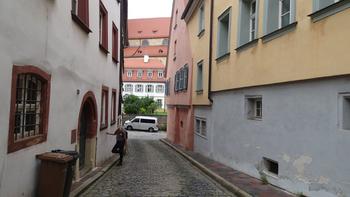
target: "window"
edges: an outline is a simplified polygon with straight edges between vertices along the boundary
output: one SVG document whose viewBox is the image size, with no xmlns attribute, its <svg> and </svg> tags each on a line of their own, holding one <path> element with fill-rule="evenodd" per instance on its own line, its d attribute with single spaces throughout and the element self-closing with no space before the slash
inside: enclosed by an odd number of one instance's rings
<svg viewBox="0 0 350 197">
<path fill-rule="evenodd" d="M 218 40 L 217 53 L 217 57 L 219 58 L 228 54 L 229 52 L 230 34 L 230 28 L 231 12 L 231 8 L 228 8 L 218 19 Z"/>
<path fill-rule="evenodd" d="M 197 117 L 195 119 L 195 132 L 199 135 L 205 137 L 207 136 L 207 130 L 206 119 Z"/>
<path fill-rule="evenodd" d="M 170 39 L 167 38 L 163 39 L 162 44 L 162 45 L 167 46 L 169 42 L 169 40 Z"/>
<path fill-rule="evenodd" d="M 149 46 L 149 42 L 146 38 L 145 40 L 142 40 L 142 46 Z"/>
<path fill-rule="evenodd" d="M 118 52 L 119 47 L 118 38 L 118 30 L 115 24 L 113 22 L 112 27 L 113 27 L 112 30 L 112 58 L 116 63 L 120 62 L 118 60 L 118 56 L 119 50 Z"/>
<path fill-rule="evenodd" d="M 198 35 L 201 35 L 205 29 L 205 12 L 204 1 L 200 7 L 199 12 L 199 29 L 198 33 L 199 31 Z"/>
<path fill-rule="evenodd" d="M 127 73 L 127 77 L 130 77 L 128 78 L 132 77 L 132 70 L 128 70 Z"/>
<path fill-rule="evenodd" d="M 313 22 L 316 22 L 323 19 L 327 17 L 343 11 L 350 8 L 350 2 L 345 0 L 313 0 L 313 13 L 307 16 L 310 16 Z"/>
<path fill-rule="evenodd" d="M 152 70 L 148 70 L 147 75 L 148 78 L 152 78 L 153 76 L 153 71 Z"/>
<path fill-rule="evenodd" d="M 154 86 L 149 84 L 147 85 L 146 86 L 146 93 L 153 93 L 154 91 Z"/>
<path fill-rule="evenodd" d="M 174 43 L 174 57 L 176 60 L 176 56 L 177 44 L 177 40 L 175 40 Z"/>
<path fill-rule="evenodd" d="M 183 80 L 183 90 L 187 90 L 188 82 L 188 68 L 187 63 L 184 67 L 183 72 L 184 79 Z"/>
<path fill-rule="evenodd" d="M 329 6 L 340 1 L 341 0 L 314 0 L 314 10 L 317 11 L 315 10 L 320 10 Z"/>
<path fill-rule="evenodd" d="M 176 72 L 175 79 L 175 91 L 178 91 L 187 90 L 188 80 L 188 68 L 187 63 L 185 66 L 180 69 L 180 70 Z"/>
<path fill-rule="evenodd" d="M 50 84 L 51 76 L 38 68 L 33 66 L 13 66 L 11 98 L 10 115 L 10 119 L 8 143 L 8 153 L 14 152 L 27 147 L 46 141 L 48 129 L 48 121 L 50 97 Z"/>
<path fill-rule="evenodd" d="M 142 78 L 143 71 L 142 70 L 138 70 L 137 75 L 138 78 Z"/>
<path fill-rule="evenodd" d="M 165 86 L 165 95 L 168 96 L 170 95 L 170 91 L 169 86 L 170 88 L 170 83 L 171 79 L 170 78 L 166 81 Z"/>
<path fill-rule="evenodd" d="M 112 93 L 111 104 L 111 125 L 114 125 L 116 122 L 116 89 L 112 89 Z"/>
<path fill-rule="evenodd" d="M 140 121 L 141 120 L 137 118 L 137 119 L 132 120 L 133 123 L 139 123 Z"/>
<path fill-rule="evenodd" d="M 163 73 L 164 75 L 163 71 L 159 70 L 161 71 L 158 71 L 158 78 L 163 78 Z"/>
<path fill-rule="evenodd" d="M 125 84 L 125 92 L 131 92 L 129 93 L 133 92 L 133 85 L 131 84 Z"/>
<path fill-rule="evenodd" d="M 346 130 L 350 130 L 350 94 L 340 94 L 340 109 L 339 107 L 340 116 L 339 114 L 340 120 L 340 124 L 338 125 L 341 125 L 342 129 Z"/>
<path fill-rule="evenodd" d="M 279 171 L 278 162 L 272 160 L 264 157 L 263 160 L 263 165 L 264 171 L 270 173 L 274 175 L 278 175 Z"/>
<path fill-rule="evenodd" d="M 262 97 L 258 96 L 255 96 L 251 97 L 247 97 L 247 115 L 248 119 L 254 119 L 261 120 L 262 118 L 262 111 L 263 113 L 262 104 Z"/>
<path fill-rule="evenodd" d="M 143 85 L 139 84 L 138 83 L 135 87 L 135 92 L 143 92 Z"/>
<path fill-rule="evenodd" d="M 156 93 L 164 93 L 164 86 L 162 85 L 156 85 Z"/>
<path fill-rule="evenodd" d="M 106 53 L 108 53 L 108 13 L 106 9 L 100 0 L 100 7 L 99 24 L 99 44 L 101 49 Z"/>
<path fill-rule="evenodd" d="M 161 108 L 162 108 L 163 104 L 163 103 L 162 99 L 157 99 L 156 102 L 158 107 Z"/>
<path fill-rule="evenodd" d="M 196 87 L 196 91 L 203 91 L 203 61 L 202 61 L 198 63 L 197 66 L 197 76 Z"/>
<path fill-rule="evenodd" d="M 150 123 L 155 124 L 156 121 L 153 119 L 141 119 L 141 123 Z"/>
<path fill-rule="evenodd" d="M 256 39 L 257 37 L 257 15 L 258 7 L 257 0 L 240 0 L 239 20 L 238 37 L 238 45 L 241 46 Z"/>
<path fill-rule="evenodd" d="M 178 12 L 178 8 L 175 13 L 174 22 L 174 29 L 176 29 L 177 25 Z"/>
<path fill-rule="evenodd" d="M 179 72 L 179 90 L 183 90 L 184 88 L 184 71 L 183 70 L 185 69 L 181 68 Z"/>
<path fill-rule="evenodd" d="M 291 13 L 290 0 L 279 0 L 279 28 L 285 27 L 291 23 Z"/>
<path fill-rule="evenodd" d="M 100 130 L 106 129 L 108 126 L 108 96 L 109 88 L 105 86 L 102 87 L 101 104 L 101 113 L 100 126 Z"/>
<path fill-rule="evenodd" d="M 287 26 L 295 22 L 295 0 L 268 0 L 265 5 L 266 7 L 266 13 L 265 19 L 266 17 L 265 26 L 265 35 Z"/>
<path fill-rule="evenodd" d="M 91 31 L 89 28 L 89 1 L 87 0 L 72 0 L 72 8 L 71 12 L 73 21 L 75 21 L 85 32 L 90 33 Z"/>
</svg>

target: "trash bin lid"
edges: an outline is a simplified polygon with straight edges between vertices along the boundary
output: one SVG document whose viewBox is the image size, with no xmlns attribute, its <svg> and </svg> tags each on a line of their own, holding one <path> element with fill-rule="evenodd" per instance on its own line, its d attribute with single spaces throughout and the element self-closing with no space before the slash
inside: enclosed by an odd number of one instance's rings
<svg viewBox="0 0 350 197">
<path fill-rule="evenodd" d="M 73 158 L 72 156 L 60 153 L 56 153 L 49 152 L 45 153 L 35 156 L 37 157 L 37 159 L 49 161 L 53 161 L 59 163 L 67 163 L 74 159 Z"/>
</svg>

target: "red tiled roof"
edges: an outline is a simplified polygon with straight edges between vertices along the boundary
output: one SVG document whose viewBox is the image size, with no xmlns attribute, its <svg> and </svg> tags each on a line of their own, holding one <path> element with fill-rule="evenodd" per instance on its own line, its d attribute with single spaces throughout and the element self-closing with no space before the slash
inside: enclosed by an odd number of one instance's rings
<svg viewBox="0 0 350 197">
<path fill-rule="evenodd" d="M 156 59 L 149 59 L 149 61 L 145 63 L 143 58 L 137 59 L 131 58 L 128 58 L 124 59 L 124 68 L 127 69 L 134 69 L 138 68 L 143 69 L 152 69 L 150 68 L 157 69 L 165 69 L 165 66 L 160 60 Z"/>
<path fill-rule="evenodd" d="M 172 20 L 169 17 L 165 18 L 157 18 L 137 19 L 129 19 L 128 22 L 128 39 L 147 38 L 164 38 L 169 37 L 170 33 L 169 31 L 170 25 L 170 20 Z"/>
<path fill-rule="evenodd" d="M 168 46 L 150 46 L 146 47 L 139 47 L 141 48 L 135 47 L 124 48 L 124 53 L 125 57 L 142 57 L 145 55 L 147 55 L 151 57 L 166 57 L 167 55 L 168 50 Z"/>
</svg>

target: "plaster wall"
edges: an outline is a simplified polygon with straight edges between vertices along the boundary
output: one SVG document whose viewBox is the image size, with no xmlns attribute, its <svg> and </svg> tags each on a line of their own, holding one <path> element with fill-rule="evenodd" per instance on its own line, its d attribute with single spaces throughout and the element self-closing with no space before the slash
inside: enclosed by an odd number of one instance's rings
<svg viewBox="0 0 350 197">
<path fill-rule="evenodd" d="M 191 46 L 192 55 L 193 73 L 192 82 L 193 86 L 192 95 L 192 105 L 209 105 L 210 103 L 208 99 L 208 86 L 209 64 L 209 45 L 210 23 L 210 0 L 203 0 L 205 12 L 204 15 L 205 30 L 200 37 L 199 35 L 199 9 L 197 8 L 190 19 L 187 23 L 187 27 L 188 29 Z M 203 92 L 196 92 L 197 76 L 197 64 L 201 61 L 203 61 L 203 79 L 202 77 L 203 85 Z"/>
<path fill-rule="evenodd" d="M 278 176 L 267 173 L 268 182 L 293 192 L 315 197 L 332 196 L 349 196 L 350 169 L 348 156 L 348 151 L 350 147 L 350 130 L 343 128 L 342 122 L 349 117 L 342 115 L 348 112 L 349 105 L 344 105 L 344 97 L 350 94 L 350 77 L 331 78 L 320 80 L 314 80 L 251 88 L 246 88 L 233 91 L 218 92 L 213 94 L 214 103 L 211 110 L 196 106 L 194 115 L 207 118 L 207 140 L 195 134 L 195 141 L 194 150 L 232 167 L 260 179 L 259 171 L 263 169 L 262 160 L 264 156 L 278 162 Z M 247 118 L 247 107 L 246 96 L 258 96 L 262 96 L 262 120 L 252 120 Z"/>
<path fill-rule="evenodd" d="M 180 14 L 176 15 L 175 12 L 182 13 L 186 6 L 183 0 L 178 1 L 174 1 L 173 13 L 172 18 L 172 24 L 170 38 L 170 43 L 177 41 L 176 49 L 173 43 L 169 46 L 169 50 L 167 64 L 167 80 L 171 79 L 170 80 L 169 90 L 170 96 L 166 96 L 166 101 L 167 105 L 191 105 L 192 83 L 192 64 L 191 49 L 188 29 L 187 29 L 185 21 L 180 19 Z M 188 87 L 186 91 L 175 92 L 174 83 L 175 85 L 175 78 L 176 72 L 185 66 L 186 64 L 189 70 L 188 75 Z M 176 22 L 176 28 L 174 27 Z M 178 18 L 175 17 L 178 16 Z"/>
<path fill-rule="evenodd" d="M 297 23 L 296 27 L 289 32 L 286 32 L 282 35 L 267 42 L 263 42 L 261 38 L 258 43 L 237 51 L 235 49 L 240 46 L 238 42 L 239 22 L 239 1 L 215 1 L 214 9 L 213 38 L 213 47 L 217 48 L 218 28 L 218 22 L 217 18 L 227 9 L 231 7 L 231 16 L 230 55 L 218 61 L 214 60 L 217 56 L 215 49 L 213 54 L 212 85 L 212 90 L 215 91 L 262 85 L 316 78 L 348 74 L 350 73 L 348 49 L 350 43 L 347 38 L 350 33 L 350 8 L 314 23 L 308 15 L 313 13 L 313 0 L 300 0 L 296 1 L 296 8 L 295 19 Z M 258 25 L 257 39 L 265 35 L 264 31 L 266 10 L 265 5 L 267 0 L 258 0 L 258 17 L 257 21 Z M 197 35 L 193 32 L 193 36 Z"/>
<path fill-rule="evenodd" d="M 100 109 L 102 85 L 109 86 L 109 103 L 111 103 L 111 88 L 119 89 L 119 64 L 114 64 L 110 53 L 107 55 L 100 50 L 98 44 L 99 0 L 89 0 L 89 17 L 91 33 L 86 33 L 71 19 L 71 1 L 21 0 L 18 1 L 0 1 L 0 8 L 0 76 L 2 80 L 0 87 L 0 196 L 35 196 L 35 191 L 39 162 L 35 159 L 35 155 L 55 149 L 76 150 L 76 144 L 71 144 L 71 130 L 77 129 L 79 112 L 84 94 L 89 91 L 93 92 L 96 98 L 98 115 L 100 114 Z M 51 75 L 51 90 L 47 141 L 12 153 L 7 154 L 7 144 L 9 128 L 10 97 L 12 73 L 12 67 L 14 65 L 34 65 L 45 71 Z M 110 150 L 115 141 L 114 137 L 107 137 L 106 132 L 115 130 L 116 124 L 103 131 L 97 133 L 97 143 L 96 154 L 97 160 L 95 165 L 99 165 L 112 156 Z M 108 38 L 109 42 L 108 50 L 112 52 L 112 20 L 119 29 L 119 4 L 114 0 L 102 0 L 108 11 Z M 81 94 L 76 94 L 78 89 Z M 108 109 L 110 115 L 112 109 Z"/>
</svg>

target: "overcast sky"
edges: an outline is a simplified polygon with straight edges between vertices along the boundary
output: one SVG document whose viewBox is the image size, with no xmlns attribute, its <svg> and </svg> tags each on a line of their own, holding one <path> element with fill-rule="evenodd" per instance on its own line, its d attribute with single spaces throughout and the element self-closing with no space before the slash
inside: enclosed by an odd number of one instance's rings
<svg viewBox="0 0 350 197">
<path fill-rule="evenodd" d="M 128 14 L 129 19 L 142 18 L 166 17 L 171 17 L 172 5 L 173 0 L 128 0 L 128 5 L 129 7 Z"/>
</svg>

